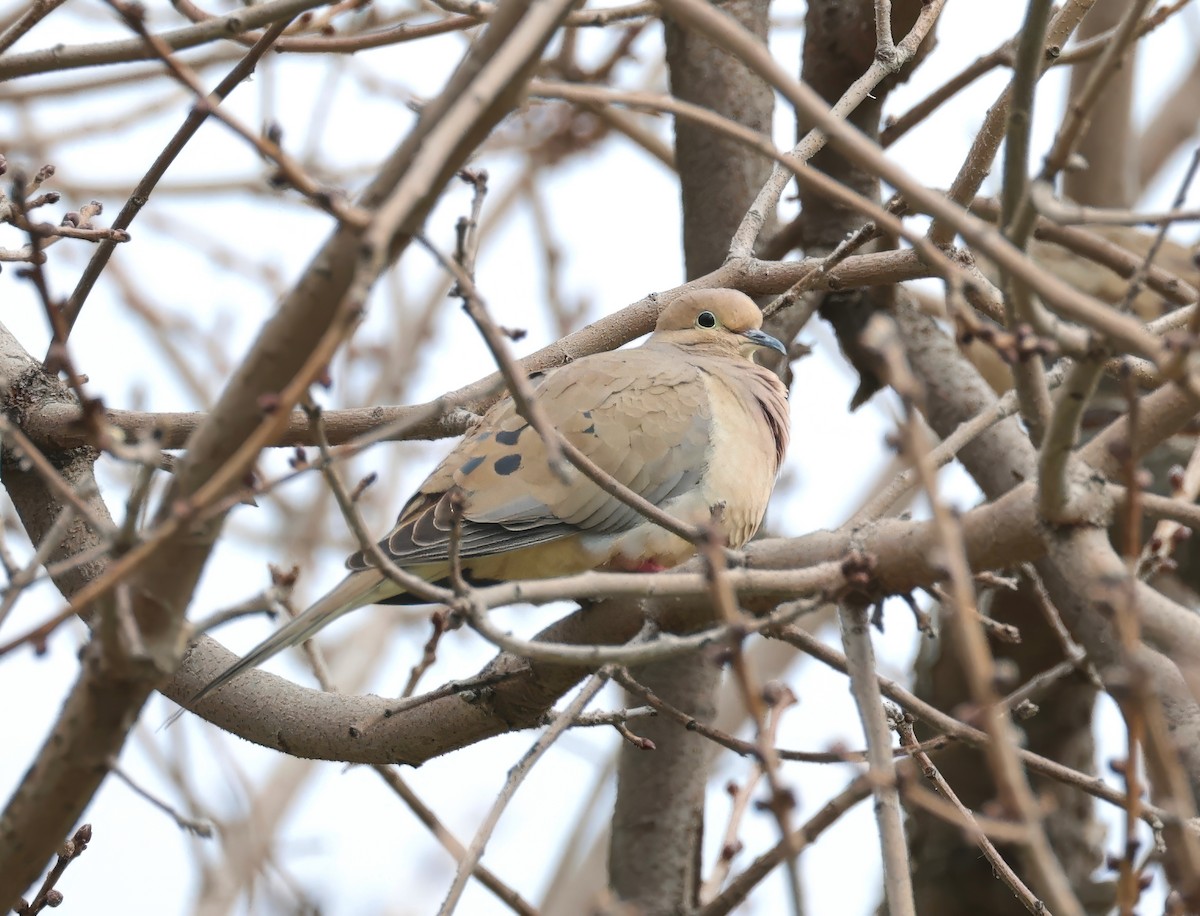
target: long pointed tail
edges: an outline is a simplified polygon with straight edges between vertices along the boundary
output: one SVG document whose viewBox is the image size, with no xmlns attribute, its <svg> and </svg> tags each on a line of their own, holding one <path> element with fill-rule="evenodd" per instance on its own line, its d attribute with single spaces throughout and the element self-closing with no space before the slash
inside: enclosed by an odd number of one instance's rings
<svg viewBox="0 0 1200 916">
<path fill-rule="evenodd" d="M 396 592 L 396 586 L 376 570 L 369 569 L 351 573 L 329 592 L 211 681 L 193 696 L 189 705 L 193 706 L 198 702 L 247 670 L 258 666 L 288 647 L 301 644 L 334 620 L 350 611 L 379 601 Z"/>
</svg>

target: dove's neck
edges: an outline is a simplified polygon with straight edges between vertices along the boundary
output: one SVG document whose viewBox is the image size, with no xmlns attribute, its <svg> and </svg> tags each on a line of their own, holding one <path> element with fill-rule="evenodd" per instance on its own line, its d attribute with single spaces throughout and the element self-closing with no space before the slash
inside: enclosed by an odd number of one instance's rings
<svg viewBox="0 0 1200 916">
<path fill-rule="evenodd" d="M 682 332 L 671 333 L 657 332 L 650 337 L 642 347 L 662 352 L 674 358 L 689 360 L 700 358 L 728 359 L 740 362 L 749 362 L 741 354 L 735 342 L 716 339 L 709 337 L 687 339 Z"/>
</svg>

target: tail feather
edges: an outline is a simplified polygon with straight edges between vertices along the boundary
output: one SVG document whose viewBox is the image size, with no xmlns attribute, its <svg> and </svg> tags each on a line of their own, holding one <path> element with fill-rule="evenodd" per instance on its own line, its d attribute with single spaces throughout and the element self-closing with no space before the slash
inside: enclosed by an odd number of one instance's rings
<svg viewBox="0 0 1200 916">
<path fill-rule="evenodd" d="M 377 570 L 369 569 L 351 573 L 329 592 L 211 681 L 192 697 L 189 705 L 193 706 L 198 702 L 244 672 L 260 665 L 285 649 L 305 642 L 328 624 L 349 611 L 383 600 L 396 592 L 396 586 Z"/>
</svg>

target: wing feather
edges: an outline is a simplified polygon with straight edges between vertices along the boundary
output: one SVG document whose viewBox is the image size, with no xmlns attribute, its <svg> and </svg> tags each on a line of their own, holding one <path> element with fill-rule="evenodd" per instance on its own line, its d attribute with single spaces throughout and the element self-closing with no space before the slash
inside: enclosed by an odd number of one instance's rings
<svg viewBox="0 0 1200 916">
<path fill-rule="evenodd" d="M 452 488 L 461 491 L 463 503 L 461 554 L 464 560 L 528 547 L 581 533 L 616 534 L 643 523 L 640 515 L 572 469 L 570 482 L 564 483 L 549 468 L 544 444 L 507 398 L 496 404 L 433 472 L 401 512 L 393 530 L 378 543 L 391 560 L 404 566 L 448 560 Z M 687 362 L 664 359 L 661 353 L 636 348 L 603 354 L 564 366 L 534 380 L 536 397 L 552 424 L 577 448 L 624 485 L 658 505 L 695 488 L 703 475 L 710 435 L 711 414 L 707 393 L 698 370 Z M 370 560 L 359 551 L 346 562 L 351 570 L 370 568 Z"/>
</svg>

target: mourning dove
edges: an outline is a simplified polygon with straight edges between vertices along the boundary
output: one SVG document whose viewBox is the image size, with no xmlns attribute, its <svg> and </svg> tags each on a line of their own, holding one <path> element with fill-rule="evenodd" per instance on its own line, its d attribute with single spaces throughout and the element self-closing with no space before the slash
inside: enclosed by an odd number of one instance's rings
<svg viewBox="0 0 1200 916">
<path fill-rule="evenodd" d="M 588 356 L 531 378 L 537 403 L 564 438 L 616 480 L 682 522 L 701 526 L 715 516 L 729 547 L 741 548 L 759 528 L 789 440 L 787 390 L 775 374 L 751 361 L 751 354 L 763 347 L 786 353 L 781 342 L 761 331 L 761 311 L 747 295 L 726 288 L 688 291 L 665 308 L 643 346 Z M 549 467 L 545 443 L 518 412 L 512 398 L 497 402 L 422 484 L 401 511 L 396 525 L 378 545 L 396 565 L 432 583 L 447 580 L 454 499 L 460 500 L 460 560 L 465 575 L 474 583 L 560 576 L 589 570 L 658 571 L 675 566 L 695 554 L 695 545 L 648 520 L 571 467 L 565 481 Z M 195 701 L 287 647 L 301 643 L 344 613 L 374 603 L 423 604 L 373 566 L 362 550 L 348 559 L 349 575 L 331 591 L 207 685 Z"/>
</svg>

